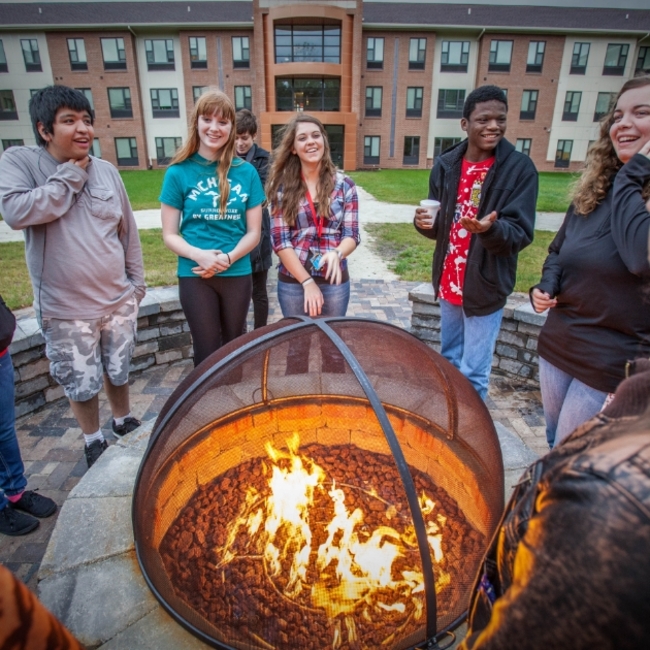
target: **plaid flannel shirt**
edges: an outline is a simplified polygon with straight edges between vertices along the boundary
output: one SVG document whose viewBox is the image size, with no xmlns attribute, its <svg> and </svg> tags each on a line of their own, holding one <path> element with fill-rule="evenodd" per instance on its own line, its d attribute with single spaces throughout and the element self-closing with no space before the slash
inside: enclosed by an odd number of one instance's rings
<svg viewBox="0 0 650 650">
<path fill-rule="evenodd" d="M 271 233 L 273 248 L 276 253 L 286 248 L 293 248 L 303 266 L 307 261 L 310 249 L 323 254 L 336 248 L 344 238 L 352 237 L 358 246 L 360 239 L 358 216 L 358 198 L 354 180 L 337 171 L 335 185 L 331 197 L 329 218 L 324 220 L 320 241 L 318 237 L 318 217 L 314 215 L 306 198 L 301 199 L 295 227 L 290 227 L 284 222 L 282 210 L 282 191 L 270 200 L 272 218 Z M 316 270 L 312 269 L 311 275 L 324 277 L 326 269 Z M 292 277 L 281 262 L 278 271 Z M 341 262 L 341 270 L 347 269 L 347 260 Z"/>
</svg>

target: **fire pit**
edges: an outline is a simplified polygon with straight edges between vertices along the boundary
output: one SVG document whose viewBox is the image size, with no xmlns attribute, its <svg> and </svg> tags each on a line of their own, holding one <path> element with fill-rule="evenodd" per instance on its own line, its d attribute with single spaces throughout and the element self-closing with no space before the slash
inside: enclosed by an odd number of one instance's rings
<svg viewBox="0 0 650 650">
<path fill-rule="evenodd" d="M 403 330 L 374 321 L 334 318 L 313 320 L 294 318 L 257 330 L 218 351 L 190 374 L 168 400 L 157 421 L 136 482 L 132 509 L 136 552 L 145 579 L 162 605 L 185 627 L 216 648 L 309 649 L 415 648 L 433 644 L 463 620 L 473 579 L 503 507 L 503 469 L 497 436 L 487 409 L 467 380 L 440 356 Z"/>
</svg>

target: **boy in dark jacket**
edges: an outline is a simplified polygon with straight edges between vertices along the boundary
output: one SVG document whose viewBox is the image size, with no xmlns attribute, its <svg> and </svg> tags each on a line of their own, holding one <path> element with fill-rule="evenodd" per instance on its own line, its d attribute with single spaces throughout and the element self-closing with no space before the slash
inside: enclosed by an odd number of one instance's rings
<svg viewBox="0 0 650 650">
<path fill-rule="evenodd" d="M 272 264 L 272 249 L 270 237 L 270 218 L 268 209 L 263 207 L 262 230 L 259 244 L 250 252 L 253 286 L 252 297 L 254 313 L 254 329 L 267 325 L 269 307 L 267 290 L 266 286 L 268 271 Z M 236 114 L 236 152 L 239 157 L 251 163 L 256 169 L 263 185 L 266 185 L 270 153 L 258 146 L 254 141 L 257 134 L 257 120 L 249 109 L 241 109 Z"/>
<path fill-rule="evenodd" d="M 468 378 L 482 398 L 486 398 L 493 353 L 506 301 L 515 284 L 518 253 L 532 242 L 538 184 L 537 171 L 529 157 L 518 152 L 504 137 L 507 119 L 507 100 L 502 90 L 495 86 L 482 86 L 470 93 L 465 102 L 461 124 L 468 137 L 436 159 L 429 181 L 429 199 L 437 199 L 442 205 L 433 224 L 427 211 L 421 207 L 416 210 L 414 224 L 419 233 L 437 241 L 432 266 L 432 284 L 440 304 L 441 324 L 441 353 Z"/>
</svg>

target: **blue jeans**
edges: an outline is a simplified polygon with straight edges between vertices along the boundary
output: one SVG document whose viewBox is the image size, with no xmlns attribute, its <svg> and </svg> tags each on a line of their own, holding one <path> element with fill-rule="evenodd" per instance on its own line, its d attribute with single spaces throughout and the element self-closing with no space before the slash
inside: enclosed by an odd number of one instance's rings
<svg viewBox="0 0 650 650">
<path fill-rule="evenodd" d="M 555 447 L 577 427 L 597 414 L 603 406 L 608 393 L 592 388 L 565 372 L 559 369 L 540 357 L 539 362 L 540 383 L 546 426 L 547 441 L 550 448 Z"/>
<path fill-rule="evenodd" d="M 442 299 L 439 301 L 441 314 L 441 354 L 457 368 L 472 384 L 483 400 L 487 395 L 488 386 L 494 350 L 503 314 L 503 308 L 487 316 L 465 316 L 462 306 L 456 306 Z"/>
<path fill-rule="evenodd" d="M 15 426 L 14 385 L 14 372 L 10 354 L 8 352 L 0 358 L 0 507 L 1 511 L 7 504 L 6 494 L 10 496 L 19 494 L 25 489 L 27 482 L 24 473 L 24 468 L 19 449 Z"/>
<path fill-rule="evenodd" d="M 350 292 L 350 281 L 337 285 L 319 285 L 324 299 L 321 316 L 345 316 L 349 302 Z M 290 342 L 287 358 L 287 375 L 308 373 L 309 369 L 311 335 L 297 335 Z M 278 299 L 284 317 L 299 315 L 305 315 L 304 306 L 304 294 L 302 286 L 296 283 L 290 283 L 278 281 Z M 332 373 L 345 373 L 345 362 L 342 355 L 329 341 L 325 342 L 320 336 L 321 345 L 322 367 L 323 372 Z"/>
<path fill-rule="evenodd" d="M 323 295 L 324 301 L 321 314 L 323 316 L 345 316 L 349 302 L 350 292 L 350 281 L 338 285 L 324 284 L 318 285 Z M 302 286 L 297 283 L 291 283 L 278 281 L 277 285 L 278 289 L 278 298 L 282 313 L 284 317 L 300 315 L 306 315 L 304 308 L 304 292 Z"/>
</svg>

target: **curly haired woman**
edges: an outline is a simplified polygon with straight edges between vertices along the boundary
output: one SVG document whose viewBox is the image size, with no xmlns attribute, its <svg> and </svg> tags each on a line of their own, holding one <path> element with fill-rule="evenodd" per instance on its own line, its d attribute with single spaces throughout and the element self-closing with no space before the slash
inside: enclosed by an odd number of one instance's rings
<svg viewBox="0 0 650 650">
<path fill-rule="evenodd" d="M 589 150 L 584 171 L 575 189 L 572 204 L 557 235 L 549 247 L 549 254 L 544 264 L 541 282 L 531 289 L 531 301 L 536 312 L 550 311 L 539 338 L 540 380 L 549 447 L 555 446 L 580 424 L 595 415 L 625 376 L 627 360 L 650 355 L 650 308 L 642 302 L 643 277 L 648 271 L 648 235 L 650 227 L 650 76 L 642 76 L 627 81 L 619 92 L 614 108 L 601 122 L 600 137 Z"/>
</svg>

